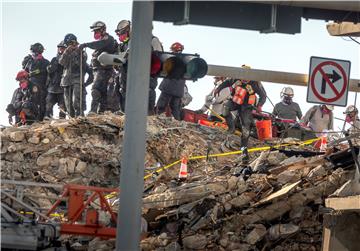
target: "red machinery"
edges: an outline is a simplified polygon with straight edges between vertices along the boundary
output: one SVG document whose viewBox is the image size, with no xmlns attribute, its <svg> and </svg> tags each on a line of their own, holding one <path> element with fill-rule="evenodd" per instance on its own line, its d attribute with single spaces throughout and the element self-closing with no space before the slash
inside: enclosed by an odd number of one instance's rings
<svg viewBox="0 0 360 251">
<path fill-rule="evenodd" d="M 110 214 L 111 218 L 111 225 L 116 226 L 117 217 L 116 213 L 113 212 L 109 203 L 105 197 L 109 193 L 117 192 L 120 190 L 113 188 L 104 188 L 89 186 L 85 186 L 73 184 L 64 185 L 64 192 L 47 213 L 47 216 L 51 215 L 59 205 L 63 199 L 67 197 L 67 210 L 66 221 L 60 223 L 60 233 L 62 234 L 85 235 L 96 236 L 104 238 L 115 238 L 116 234 L 116 227 L 108 227 L 102 224 L 99 220 L 99 211 L 101 210 Z M 93 208 L 96 204 L 97 209 Z"/>
</svg>

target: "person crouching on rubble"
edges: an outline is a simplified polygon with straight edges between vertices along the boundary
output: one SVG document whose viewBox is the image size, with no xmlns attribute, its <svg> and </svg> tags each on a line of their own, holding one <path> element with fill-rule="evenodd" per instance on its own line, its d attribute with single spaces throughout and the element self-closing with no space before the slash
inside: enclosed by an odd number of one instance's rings
<svg viewBox="0 0 360 251">
<path fill-rule="evenodd" d="M 217 121 L 221 122 L 221 119 L 217 117 L 214 113 L 214 112 L 221 116 L 223 116 L 224 112 L 224 105 L 231 95 L 231 87 L 230 87 L 223 85 L 224 82 L 226 78 L 221 76 L 215 76 L 214 79 L 214 88 L 205 98 L 205 103 L 201 109 L 194 111 L 198 114 L 205 113 L 209 108 L 211 109 L 210 114 L 208 119 L 211 121 Z"/>
<path fill-rule="evenodd" d="M 333 114 L 334 106 L 330 105 L 316 105 L 314 106 L 308 110 L 301 120 L 301 125 L 305 126 L 309 126 L 312 131 L 314 132 L 317 137 L 321 136 L 323 131 L 326 130 L 333 130 Z"/>
<path fill-rule="evenodd" d="M 346 115 L 345 120 L 345 121 L 351 125 L 351 126 L 348 131 L 350 136 L 356 134 L 360 133 L 360 120 L 358 116 L 358 109 L 353 105 L 351 105 L 347 107 L 344 113 Z M 356 136 L 352 141 L 354 145 L 360 146 L 360 136 Z"/>
<path fill-rule="evenodd" d="M 15 121 L 16 125 L 20 123 L 24 125 L 31 124 L 34 122 L 39 120 L 40 112 L 41 99 L 41 95 L 39 87 L 29 81 L 29 74 L 26 70 L 22 70 L 17 73 L 16 79 L 19 83 L 19 87 L 14 92 L 11 103 L 7 106 L 6 110 L 9 114 L 9 123 L 13 125 L 13 121 L 12 117 L 15 116 Z"/>
</svg>

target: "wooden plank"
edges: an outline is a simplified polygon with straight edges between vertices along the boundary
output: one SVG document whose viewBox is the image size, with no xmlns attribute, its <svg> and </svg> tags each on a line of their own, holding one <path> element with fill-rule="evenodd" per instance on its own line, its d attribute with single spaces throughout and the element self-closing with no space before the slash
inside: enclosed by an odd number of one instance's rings
<svg viewBox="0 0 360 251">
<path fill-rule="evenodd" d="M 288 193 L 300 183 L 302 181 L 297 181 L 297 182 L 285 186 L 278 191 L 274 193 L 271 194 L 265 198 L 254 204 L 254 206 L 257 206 L 266 202 L 268 202 L 275 199 L 285 195 Z"/>
<path fill-rule="evenodd" d="M 325 201 L 325 203 L 326 207 L 331 208 L 335 210 L 360 210 L 360 195 L 356 195 L 354 196 L 343 197 L 333 198 L 327 198 Z"/>
</svg>

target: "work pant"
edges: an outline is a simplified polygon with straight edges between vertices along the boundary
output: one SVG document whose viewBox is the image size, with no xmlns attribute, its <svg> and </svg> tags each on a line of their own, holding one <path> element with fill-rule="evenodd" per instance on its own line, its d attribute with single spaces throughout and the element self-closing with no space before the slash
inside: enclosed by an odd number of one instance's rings
<svg viewBox="0 0 360 251">
<path fill-rule="evenodd" d="M 157 82 L 157 78 L 150 77 L 149 90 L 148 110 L 148 115 L 152 115 L 155 114 L 155 109 L 156 97 L 156 93 L 155 89 L 156 89 L 158 83 Z"/>
<path fill-rule="evenodd" d="M 163 92 L 161 92 L 159 99 L 158 99 L 156 107 L 158 115 L 164 112 L 165 112 L 167 106 L 169 105 L 171 109 L 171 112 L 173 116 L 176 120 L 181 120 L 181 98 L 167 94 Z"/>
<path fill-rule="evenodd" d="M 236 123 L 241 131 L 241 146 L 243 147 L 247 147 L 250 134 L 250 130 L 253 123 L 253 118 L 252 114 L 253 106 L 251 105 L 240 105 L 235 103 L 230 100 L 226 102 L 225 107 L 224 117 L 225 117 L 227 124 L 229 128 L 229 132 L 232 133 L 235 131 L 235 123 Z M 236 109 L 237 113 L 238 111 L 236 119 L 237 121 L 235 122 L 232 116 L 231 111 L 235 111 Z"/>
<path fill-rule="evenodd" d="M 35 82 L 34 84 L 38 86 L 39 90 L 38 90 L 40 95 L 38 96 L 40 97 L 39 104 L 40 104 L 39 109 L 38 117 L 39 121 L 43 121 L 46 111 L 46 106 L 47 88 L 43 85 Z"/>
<path fill-rule="evenodd" d="M 48 92 L 46 99 L 46 111 L 45 116 L 52 117 L 53 113 L 53 107 L 55 104 L 59 104 L 58 105 L 61 110 L 59 112 L 59 118 L 65 118 L 66 116 L 65 112 L 64 114 L 65 109 L 64 94 L 62 93 L 50 93 Z"/>
<path fill-rule="evenodd" d="M 105 111 L 107 107 L 107 88 L 110 77 L 111 78 L 113 69 L 97 69 L 94 73 L 94 80 L 91 93 L 92 95 L 91 112 L 97 113 L 101 113 Z"/>
<path fill-rule="evenodd" d="M 106 110 L 113 112 L 115 112 L 119 110 L 120 108 L 120 97 L 119 99 L 120 93 L 115 89 L 115 85 L 113 83 L 109 83 L 108 85 L 107 94 L 107 108 Z"/>
<path fill-rule="evenodd" d="M 84 110 L 86 110 L 86 91 L 84 87 L 83 86 L 82 95 L 82 109 L 81 111 L 80 104 L 80 84 L 75 84 L 73 85 L 64 87 L 64 99 L 66 107 L 66 111 L 68 112 L 71 117 L 83 116 L 84 114 Z"/>
</svg>

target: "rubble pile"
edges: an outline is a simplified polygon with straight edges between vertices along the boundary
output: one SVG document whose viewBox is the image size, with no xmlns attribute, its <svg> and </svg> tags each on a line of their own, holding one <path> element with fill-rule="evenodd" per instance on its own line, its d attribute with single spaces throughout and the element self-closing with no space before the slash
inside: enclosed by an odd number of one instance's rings
<svg viewBox="0 0 360 251">
<path fill-rule="evenodd" d="M 54 120 L 50 122 L 37 123 L 31 126 L 17 127 L 9 127 L 1 129 L 1 155 L 2 179 L 28 180 L 28 179 L 40 182 L 61 183 L 74 183 L 86 185 L 117 187 L 119 180 L 121 153 L 124 130 L 124 117 L 114 115 L 110 113 L 104 116 L 93 116 L 67 120 Z M 147 150 L 145 158 L 145 170 L 150 171 L 158 166 L 162 166 L 177 160 L 184 155 L 202 155 L 206 153 L 208 146 L 207 140 L 210 134 L 214 139 L 212 146 L 212 153 L 221 152 L 221 143 L 226 138 L 226 134 L 220 134 L 214 129 L 205 129 L 199 130 L 197 125 L 193 124 L 181 123 L 170 118 L 161 118 L 149 117 L 147 131 Z"/>
<path fill-rule="evenodd" d="M 239 150 L 241 140 L 236 136 L 230 136 L 221 131 L 163 117 L 148 117 L 147 144 L 145 162 L 145 174 L 152 174 L 145 182 L 143 205 L 143 218 L 146 231 L 141 242 L 142 250 L 168 251 L 173 250 L 287 250 L 320 250 L 322 235 L 322 210 L 324 206 L 324 199 L 340 187 L 353 175 L 350 171 L 335 167 L 321 155 L 316 155 L 311 146 L 290 146 L 277 150 L 251 153 L 252 162 L 248 166 L 241 164 L 241 158 L 238 154 L 224 157 L 212 157 L 188 161 L 189 177 L 185 180 L 177 179 L 180 163 L 155 175 L 154 171 L 181 158 Z M 73 183 L 106 187 L 117 187 L 119 182 L 121 151 L 124 129 L 124 117 L 108 114 L 68 120 L 56 120 L 18 128 L 5 128 L 1 130 L 1 178 L 52 183 Z M 101 240 L 96 238 L 86 244 L 74 243 L 73 248 L 83 250 L 84 245 L 90 250 L 114 250 L 114 240 Z M 49 207 L 54 200 L 38 200 L 40 207 Z M 250 147 L 263 146 L 263 142 L 252 140 Z M 54 191 L 47 191 L 48 196 L 58 196 Z M 43 188 L 37 188 L 33 192 L 44 193 Z M 112 201 L 113 209 L 117 210 L 118 204 Z M 294 140 L 286 139 L 289 144 Z"/>
</svg>

